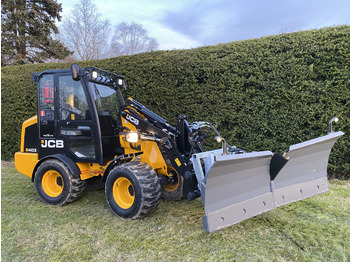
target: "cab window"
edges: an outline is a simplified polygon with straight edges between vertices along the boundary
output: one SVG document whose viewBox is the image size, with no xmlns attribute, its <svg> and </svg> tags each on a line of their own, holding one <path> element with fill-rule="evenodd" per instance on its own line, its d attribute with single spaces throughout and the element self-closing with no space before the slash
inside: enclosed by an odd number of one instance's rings
<svg viewBox="0 0 350 262">
<path fill-rule="evenodd" d="M 55 116 L 54 109 L 54 98 L 55 94 L 54 89 L 54 78 L 53 74 L 45 74 L 40 78 L 39 85 L 39 105 L 40 137 L 55 137 L 55 129 L 54 120 Z"/>
<path fill-rule="evenodd" d="M 59 114 L 59 120 L 90 120 L 91 118 L 88 105 L 87 98 L 82 85 L 80 81 L 74 81 L 70 75 L 65 76 L 59 76 L 59 103 L 60 107 Z"/>
</svg>

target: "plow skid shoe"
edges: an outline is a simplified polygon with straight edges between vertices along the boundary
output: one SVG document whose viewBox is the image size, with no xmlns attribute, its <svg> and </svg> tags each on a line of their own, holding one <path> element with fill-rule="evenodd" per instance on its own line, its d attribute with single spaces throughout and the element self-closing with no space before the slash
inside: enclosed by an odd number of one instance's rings
<svg viewBox="0 0 350 262">
<path fill-rule="evenodd" d="M 216 231 L 270 210 L 274 208 L 273 197 L 271 193 L 270 186 L 269 163 L 272 155 L 270 151 L 265 151 L 241 154 L 217 156 L 216 161 L 210 170 L 205 180 L 203 181 L 201 190 L 202 194 L 202 201 L 204 205 L 206 214 L 203 218 L 203 223 L 204 229 L 208 232 Z"/>
<path fill-rule="evenodd" d="M 286 152 L 288 160 L 277 175 L 271 182 L 271 186 L 273 193 L 276 207 L 277 207 L 311 197 L 328 191 L 327 168 L 329 155 L 334 144 L 344 133 L 340 131 L 340 132 L 331 133 L 325 136 L 314 139 L 301 143 L 290 146 L 289 150 Z M 273 158 L 271 162 L 273 164 Z"/>
<path fill-rule="evenodd" d="M 334 144 L 344 133 L 340 131 L 321 137 L 291 146 L 284 156 L 278 153 L 267 151 L 227 155 L 217 155 L 215 161 L 200 186 L 205 212 L 203 218 L 203 227 L 208 232 L 213 232 L 224 228 L 286 204 L 301 200 L 328 191 L 327 169 L 329 154 Z"/>
</svg>

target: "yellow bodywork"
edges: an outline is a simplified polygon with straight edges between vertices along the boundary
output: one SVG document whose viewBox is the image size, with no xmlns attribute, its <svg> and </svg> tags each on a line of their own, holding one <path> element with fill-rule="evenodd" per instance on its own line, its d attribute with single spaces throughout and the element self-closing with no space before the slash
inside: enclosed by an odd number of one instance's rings
<svg viewBox="0 0 350 262">
<path fill-rule="evenodd" d="M 137 153 L 141 151 L 143 152 L 140 156 L 140 161 L 146 163 L 154 169 L 159 174 L 168 176 L 168 168 L 156 142 L 152 141 L 144 141 L 140 140 L 136 143 L 131 144 L 125 140 L 124 135 L 119 136 L 121 147 L 124 148 L 125 154 Z M 20 152 L 15 153 L 15 165 L 18 171 L 19 172 L 29 177 L 32 177 L 34 169 L 39 161 L 37 153 L 31 153 L 26 149 L 24 148 L 25 132 L 27 127 L 37 123 L 37 115 L 23 122 L 21 136 L 21 148 Z M 76 163 L 79 168 L 81 173 L 80 175 L 82 180 L 85 180 L 97 176 L 103 175 L 105 170 L 109 163 L 104 166 L 101 166 L 97 163 Z M 124 118 L 122 118 L 122 125 L 132 131 L 137 132 L 136 127 L 130 122 Z"/>
<path fill-rule="evenodd" d="M 20 152 L 16 152 L 15 155 L 15 166 L 18 171 L 19 172 L 31 178 L 35 167 L 39 161 L 37 153 L 30 153 Z"/>
<path fill-rule="evenodd" d="M 82 180 L 85 180 L 91 178 L 95 176 L 103 175 L 104 173 L 104 171 L 108 164 L 105 166 L 100 166 L 99 164 L 95 163 L 76 163 L 78 166 L 81 172 L 80 176 Z"/>
<path fill-rule="evenodd" d="M 140 151 L 144 152 L 140 157 L 140 161 L 146 163 L 150 166 L 159 174 L 168 176 L 167 166 L 163 157 L 156 142 L 152 141 L 144 141 L 140 140 L 136 143 L 131 144 L 125 140 L 123 136 L 120 136 L 120 141 L 121 147 L 123 147 L 125 151 L 125 154 L 135 153 L 140 152 L 134 148 L 140 147 Z M 137 132 L 136 127 L 126 119 L 122 117 L 122 125 L 132 131 Z"/>
<path fill-rule="evenodd" d="M 20 152 L 15 153 L 15 166 L 18 171 L 19 172 L 27 176 L 32 177 L 32 174 L 34 169 L 36 165 L 39 161 L 37 153 L 30 153 L 28 152 L 28 148 L 24 149 L 25 132 L 26 128 L 36 123 L 37 123 L 37 116 L 33 116 L 22 123 L 21 138 Z"/>
</svg>

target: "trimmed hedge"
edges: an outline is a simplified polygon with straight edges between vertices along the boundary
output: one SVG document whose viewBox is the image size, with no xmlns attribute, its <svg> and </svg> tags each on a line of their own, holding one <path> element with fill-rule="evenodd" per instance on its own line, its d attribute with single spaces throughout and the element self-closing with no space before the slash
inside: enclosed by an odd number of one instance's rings
<svg viewBox="0 0 350 262">
<path fill-rule="evenodd" d="M 329 119 L 336 115 L 341 120 L 335 125 L 335 129 L 347 133 L 336 144 L 331 154 L 329 168 L 331 177 L 350 179 L 350 26 L 341 26 L 260 38 L 187 50 L 161 51 L 88 62 L 81 62 L 79 66 L 94 66 L 126 76 L 127 82 L 131 89 L 124 95 L 133 97 L 170 122 L 175 125 L 177 115 L 186 114 L 192 121 L 203 120 L 219 123 L 218 129 L 231 145 L 235 145 L 248 151 L 269 150 L 281 152 L 288 149 L 289 145 L 327 134 Z M 21 125 L 23 121 L 36 113 L 36 96 L 35 85 L 31 82 L 30 73 L 52 69 L 69 68 L 71 64 L 37 64 L 2 68 L 2 132 L 1 136 L 2 150 L 2 159 L 11 159 L 15 151 L 19 151 Z"/>
</svg>

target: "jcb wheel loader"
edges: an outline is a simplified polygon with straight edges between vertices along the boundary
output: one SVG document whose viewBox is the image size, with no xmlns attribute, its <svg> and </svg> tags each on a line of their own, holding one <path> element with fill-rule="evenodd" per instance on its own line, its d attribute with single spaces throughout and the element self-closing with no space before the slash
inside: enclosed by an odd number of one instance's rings
<svg viewBox="0 0 350 262">
<path fill-rule="evenodd" d="M 19 172 L 30 177 L 34 183 L 37 194 L 42 201 L 51 205 L 65 205 L 78 199 L 87 187 L 97 188 L 104 187 L 107 201 L 113 213 L 121 217 L 133 219 L 143 217 L 157 207 L 160 197 L 170 200 L 193 199 L 200 196 L 205 208 L 203 223 L 205 230 L 209 232 L 215 231 L 283 205 L 328 191 L 327 174 L 328 158 L 333 145 L 343 132 L 333 132 L 332 127 L 327 135 L 292 146 L 283 155 L 266 151 L 249 153 L 235 147 L 231 147 L 213 126 L 206 122 L 189 122 L 187 116 L 178 116 L 176 128 L 132 98 L 124 100 L 121 90 L 126 87 L 123 76 L 92 67 L 81 68 L 76 64 L 72 64 L 71 69 L 46 71 L 32 74 L 32 80 L 37 84 L 37 115 L 25 121 L 22 127 L 20 152 L 15 153 L 15 166 Z M 223 148 L 211 151 L 204 151 L 201 144 L 208 130 L 212 130 Z"/>
</svg>

